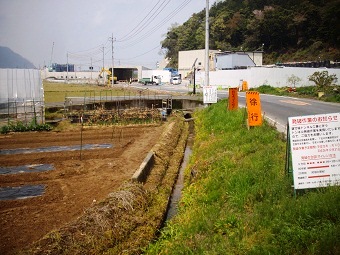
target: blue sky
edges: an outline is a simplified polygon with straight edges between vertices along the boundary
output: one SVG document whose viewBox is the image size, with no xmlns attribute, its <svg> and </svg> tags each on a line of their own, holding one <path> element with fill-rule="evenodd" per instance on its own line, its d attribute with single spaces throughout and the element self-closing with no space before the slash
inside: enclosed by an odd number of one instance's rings
<svg viewBox="0 0 340 255">
<path fill-rule="evenodd" d="M 74 63 L 79 70 L 87 70 L 90 65 L 100 68 L 103 64 L 103 48 L 105 66 L 110 66 L 112 61 L 112 45 L 111 40 L 113 36 L 115 66 L 120 65 L 143 65 L 151 68 L 155 67 L 157 61 L 161 61 L 163 56 L 160 52 L 160 42 L 164 39 L 169 27 L 176 23 L 181 24 L 190 18 L 192 14 L 204 10 L 207 0 L 79 0 L 0 0 L 0 46 L 8 47 L 30 61 L 38 68 L 54 63 Z M 210 0 L 210 7 L 214 1 Z"/>
</svg>

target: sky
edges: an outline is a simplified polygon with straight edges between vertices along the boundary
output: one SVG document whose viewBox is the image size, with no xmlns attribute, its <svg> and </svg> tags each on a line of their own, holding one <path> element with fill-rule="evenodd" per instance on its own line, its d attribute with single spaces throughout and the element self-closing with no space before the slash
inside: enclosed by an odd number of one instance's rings
<svg viewBox="0 0 340 255">
<path fill-rule="evenodd" d="M 111 67 L 113 54 L 114 66 L 141 65 L 151 68 L 156 68 L 156 63 L 161 61 L 165 57 L 161 50 L 161 41 L 165 39 L 166 34 L 170 27 L 176 23 L 180 25 L 191 17 L 193 13 L 201 12 L 206 6 L 207 0 L 79 0 L 0 0 L 0 46 L 8 47 L 31 62 L 39 69 L 52 63 L 67 64 L 65 63 L 75 64 L 76 70 L 85 71 L 92 65 L 96 71 L 103 66 L 103 58 L 105 67 Z M 212 5 L 214 1 L 210 0 L 208 4 Z"/>
</svg>

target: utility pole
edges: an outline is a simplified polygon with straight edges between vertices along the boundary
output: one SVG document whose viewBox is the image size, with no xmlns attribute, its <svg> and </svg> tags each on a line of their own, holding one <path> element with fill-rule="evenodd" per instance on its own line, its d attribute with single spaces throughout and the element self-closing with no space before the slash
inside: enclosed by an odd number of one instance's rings
<svg viewBox="0 0 340 255">
<path fill-rule="evenodd" d="M 52 62 L 53 56 L 54 46 L 54 42 L 53 42 L 51 54 L 50 62 L 50 66 L 52 69 Z"/>
<path fill-rule="evenodd" d="M 195 72 L 196 74 L 196 66 L 195 66 L 198 59 L 199 58 L 196 58 L 192 66 L 193 72 L 193 94 L 196 94 L 196 85 L 195 81 L 196 77 Z"/>
<path fill-rule="evenodd" d="M 68 73 L 69 69 L 68 56 L 68 51 L 67 53 L 67 64 L 66 68 L 67 70 L 66 81 L 68 84 L 68 75 L 69 77 Z"/>
<path fill-rule="evenodd" d="M 113 44 L 116 39 L 113 37 L 113 33 L 112 32 L 112 37 L 108 38 L 111 40 L 112 48 L 112 68 L 111 72 L 112 82 L 112 88 L 114 85 L 114 48 Z"/>
<path fill-rule="evenodd" d="M 103 65 L 102 69 L 103 77 L 103 84 L 105 87 L 105 80 L 106 82 L 105 76 L 104 72 L 103 74 L 105 68 L 104 63 L 104 57 L 105 51 L 104 53 L 105 49 L 105 48 L 104 45 L 102 51 L 103 49 Z"/>
<path fill-rule="evenodd" d="M 205 41 L 205 77 L 205 86 L 209 86 L 209 68 L 210 70 L 209 64 L 210 60 L 209 62 L 209 0 L 206 0 L 206 24 Z"/>
</svg>

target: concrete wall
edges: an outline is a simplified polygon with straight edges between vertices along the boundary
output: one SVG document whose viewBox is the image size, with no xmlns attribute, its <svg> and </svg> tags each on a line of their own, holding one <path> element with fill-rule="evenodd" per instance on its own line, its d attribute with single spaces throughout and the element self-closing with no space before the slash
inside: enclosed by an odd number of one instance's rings
<svg viewBox="0 0 340 255">
<path fill-rule="evenodd" d="M 301 79 L 296 85 L 296 87 L 314 85 L 314 83 L 308 80 L 308 76 L 312 75 L 315 71 L 316 72 L 328 71 L 328 75 L 335 74 L 338 79 L 337 83 L 339 86 L 340 76 L 340 69 L 330 68 L 329 69 L 323 68 L 310 68 L 288 67 L 251 67 L 251 68 L 239 70 L 226 70 L 210 71 L 209 76 L 210 85 L 221 86 L 225 88 L 232 87 L 236 87 L 240 85 L 243 81 L 247 81 L 249 88 L 254 87 L 258 87 L 262 85 L 270 85 L 274 87 L 294 86 L 288 82 L 289 77 L 293 75 Z M 204 71 L 200 71 L 196 73 L 196 84 L 204 85 L 205 73 Z"/>
<path fill-rule="evenodd" d="M 178 72 L 183 78 L 187 76 L 192 70 L 192 66 L 196 58 L 197 58 L 196 67 L 200 67 L 201 70 L 205 70 L 205 52 L 204 48 L 199 50 L 181 51 L 179 51 L 178 56 Z M 210 53 L 210 68 L 212 71 L 215 67 L 215 63 L 213 55 L 220 51 L 214 50 L 210 50 L 209 55 Z M 201 65 L 198 64 L 201 63 Z"/>
<path fill-rule="evenodd" d="M 192 65 L 197 57 L 196 67 L 203 71 L 205 70 L 205 49 L 199 49 L 201 50 L 179 51 L 178 56 L 178 71 L 184 79 L 192 70 Z M 210 60 L 210 70 L 213 71 L 215 70 L 216 66 L 215 67 L 216 62 L 215 60 L 217 55 L 222 54 L 230 53 L 237 54 L 247 54 L 251 60 L 255 63 L 256 66 L 262 66 L 263 56 L 263 52 L 261 51 L 247 52 L 243 51 L 227 52 L 221 52 L 217 50 L 209 50 Z M 201 63 L 201 65 L 198 64 Z"/>
</svg>

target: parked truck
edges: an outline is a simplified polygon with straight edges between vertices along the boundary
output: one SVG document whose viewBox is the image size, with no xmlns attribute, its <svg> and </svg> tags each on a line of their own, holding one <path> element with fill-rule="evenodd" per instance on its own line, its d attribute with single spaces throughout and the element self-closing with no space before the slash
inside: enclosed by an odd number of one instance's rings
<svg viewBox="0 0 340 255">
<path fill-rule="evenodd" d="M 139 79 L 139 83 L 141 83 L 145 85 L 149 84 L 153 84 L 158 85 L 161 83 L 161 77 L 153 75 L 150 77 L 146 77 Z"/>
<path fill-rule="evenodd" d="M 166 70 L 160 70 L 156 69 L 152 70 L 148 69 L 150 70 L 142 70 L 141 74 L 141 78 L 139 78 L 139 83 L 141 83 L 145 85 L 148 84 L 154 84 L 159 85 L 162 83 L 169 83 L 170 81 L 171 75 L 170 71 Z"/>
</svg>

